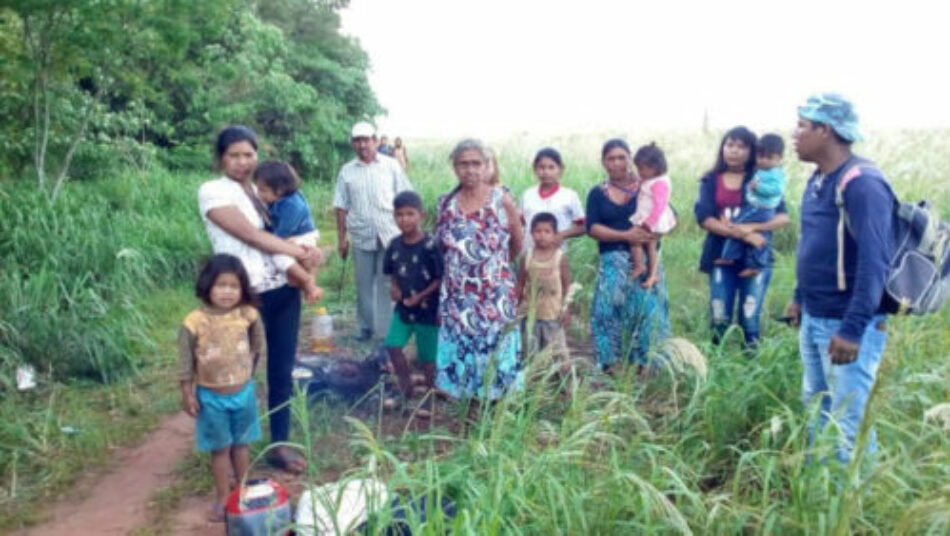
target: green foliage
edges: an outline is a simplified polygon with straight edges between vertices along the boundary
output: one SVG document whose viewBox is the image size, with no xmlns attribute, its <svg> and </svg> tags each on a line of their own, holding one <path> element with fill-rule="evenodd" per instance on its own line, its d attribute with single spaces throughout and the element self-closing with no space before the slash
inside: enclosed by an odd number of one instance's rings
<svg viewBox="0 0 950 536">
<path fill-rule="evenodd" d="M 72 186 L 68 195 L 51 205 L 36 189 L 8 188 L 0 189 L 0 196 L 16 200 L 0 204 L 0 256 L 6 260 L 0 276 L 0 321 L 0 346 L 9 357 L 8 363 L 0 363 L 0 374 L 10 377 L 13 363 L 28 362 L 59 377 L 89 377 L 109 382 L 136 368 L 151 342 L 143 335 L 144 313 L 132 307 L 133 301 L 145 291 L 192 275 L 197 257 L 208 248 L 198 221 L 193 217 L 196 180 L 176 180 L 167 175 L 142 176 L 129 172 L 124 175 Z M 168 213 L 183 215 L 179 220 L 166 218 Z"/>
<path fill-rule="evenodd" d="M 795 332 L 770 319 L 780 314 L 792 291 L 796 224 L 777 232 L 777 266 L 767 301 L 763 347 L 752 359 L 740 351 L 738 332 L 720 349 L 707 344 L 708 283 L 696 270 L 703 233 L 690 215 L 699 176 L 711 162 L 717 139 L 713 136 L 653 132 L 628 134 L 629 141 L 654 139 L 666 150 L 673 182 L 673 201 L 683 219 L 680 227 L 664 241 L 664 262 L 675 334 L 696 341 L 707 358 L 709 374 L 705 382 L 688 372 L 665 370 L 645 383 L 632 376 L 602 380 L 607 386 L 595 392 L 580 388 L 564 399 L 543 381 L 528 382 L 527 391 L 482 412 L 476 424 L 458 424 L 426 433 L 380 434 L 386 423 L 350 421 L 358 466 L 351 477 L 376 476 L 400 492 L 453 499 L 460 510 L 455 520 L 410 521 L 412 533 L 521 534 L 945 534 L 950 528 L 950 438 L 938 423 L 923 419 L 925 409 L 950 399 L 950 308 L 933 317 L 890 319 L 888 348 L 878 375 L 880 384 L 867 414 L 877 428 L 880 452 L 875 470 L 855 471 L 837 464 L 807 463 L 832 455 L 835 440 L 827 433 L 813 446 L 806 446 L 808 416 L 816 410 L 800 404 L 801 371 Z M 950 190 L 942 187 L 948 179 L 945 131 L 882 134 L 856 149 L 878 163 L 903 199 L 929 198 L 944 212 L 950 212 Z M 517 196 L 535 181 L 529 167 L 536 148 L 552 144 L 565 154 L 565 183 L 583 194 L 603 178 L 597 147 L 602 139 L 578 138 L 509 141 L 498 146 L 502 180 Z M 453 185 L 452 169 L 444 159 L 452 145 L 443 141 L 414 144 L 411 178 L 420 191 L 432 216 L 437 197 Z M 570 242 L 570 264 L 588 294 L 578 297 L 574 335 L 582 339 L 587 333 L 585 306 L 596 275 L 596 251 L 589 238 Z M 786 163 L 791 181 L 788 199 L 793 222 L 809 167 L 790 158 Z M 334 421 L 320 424 L 321 437 L 312 438 L 314 463 L 328 464 L 325 443 L 340 436 Z M 382 511 L 378 522 L 384 526 L 389 514 Z"/>
<path fill-rule="evenodd" d="M 355 41 L 340 35 L 338 10 L 345 2 L 223 0 L 151 2 L 112 0 L 50 2 L 3 0 L 0 4 L 0 53 L 11 60 L 0 65 L 0 113 L 14 120 L 0 127 L 0 175 L 36 174 L 41 187 L 67 177 L 86 179 L 110 175 L 116 161 L 143 171 L 158 157 L 175 169 L 200 169 L 208 166 L 190 155 L 206 150 L 215 132 L 227 124 L 242 123 L 257 129 L 263 138 L 263 156 L 290 159 L 305 177 L 326 178 L 334 172 L 346 150 L 346 130 L 356 118 L 369 118 L 381 111 L 367 81 L 368 58 Z"/>
<path fill-rule="evenodd" d="M 666 150 L 682 225 L 664 243 L 664 257 L 674 332 L 697 343 L 707 358 L 709 374 L 704 382 L 690 372 L 667 370 L 643 383 L 630 376 L 600 380 L 606 386 L 597 392 L 581 387 L 563 398 L 545 381 L 529 381 L 527 392 L 483 411 L 476 425 L 458 424 L 442 415 L 431 432 L 414 433 L 362 414 L 367 423 L 345 419 L 338 406 L 294 401 L 294 414 L 308 432 L 302 438 L 311 453 L 312 475 L 381 476 L 394 490 L 452 498 L 461 512 L 455 520 L 411 521 L 414 533 L 635 534 L 814 534 L 850 533 L 943 534 L 949 529 L 950 436 L 922 415 L 931 406 L 949 400 L 950 308 L 937 316 L 891 319 L 880 388 L 868 412 L 878 430 L 881 455 L 875 471 L 852 474 L 838 465 L 806 464 L 807 457 L 828 456 L 834 443 L 826 436 L 813 448 L 804 442 L 808 411 L 799 403 L 800 373 L 795 332 L 773 321 L 792 292 L 796 225 L 778 231 L 778 259 L 765 310 L 763 349 L 751 360 L 733 343 L 715 349 L 706 342 L 708 284 L 696 270 L 702 233 L 690 217 L 698 176 L 709 163 L 716 137 L 663 132 L 629 134 L 630 141 L 655 139 Z M 0 527 L 24 519 L 23 506 L 61 487 L 91 459 L 101 460 L 133 420 L 140 428 L 175 405 L 175 380 L 170 370 L 148 386 L 134 375 L 104 387 L 87 386 L 145 366 L 171 367 L 175 327 L 188 307 L 196 264 L 209 250 L 195 207 L 195 192 L 203 176 L 152 171 L 146 174 L 132 172 L 71 184 L 52 206 L 25 181 L 0 183 L 0 453 Z M 930 198 L 945 213 L 950 213 L 945 131 L 888 133 L 858 148 L 876 160 L 903 199 Z M 566 156 L 565 184 L 583 193 L 602 179 L 598 145 L 604 138 L 523 139 L 498 146 L 503 180 L 517 196 L 534 181 L 529 163 L 537 147 L 553 144 Z M 414 158 L 410 176 L 425 200 L 431 223 L 437 196 L 454 186 L 447 141 L 409 143 Z M 582 237 L 569 243 L 573 272 L 586 289 L 577 299 L 572 334 L 583 341 L 597 256 L 593 241 Z M 330 306 L 352 308 L 352 274 L 333 256 L 320 275 Z M 326 244 L 334 244 L 330 187 L 308 183 L 305 191 Z M 13 368 L 24 361 L 40 365 L 41 386 L 30 393 L 12 393 Z M 790 211 L 795 216 L 808 166 L 789 160 Z M 206 147 L 174 156 L 207 165 Z M 344 275 L 349 275 L 342 300 L 333 294 Z M 72 437 L 59 431 L 68 424 L 86 431 Z M 352 426 L 351 445 L 344 445 L 343 426 Z M 441 406 L 463 419 L 465 408 Z M 49 380 L 48 371 L 69 386 Z"/>
<path fill-rule="evenodd" d="M 94 467 L 108 464 L 112 460 L 117 445 L 133 442 L 151 431 L 162 416 L 179 407 L 177 393 L 171 387 L 175 374 L 173 366 L 177 350 L 174 338 L 168 336 L 169 327 L 178 322 L 193 303 L 191 288 L 174 288 L 151 294 L 142 300 L 136 300 L 135 308 L 148 313 L 147 336 L 156 341 L 156 350 L 150 354 L 146 372 L 106 385 L 85 381 L 55 382 L 42 375 L 37 389 L 12 396 L 0 390 L 0 532 L 8 533 L 26 522 L 36 522 L 41 518 L 51 496 L 65 490 L 80 475 Z"/>
</svg>

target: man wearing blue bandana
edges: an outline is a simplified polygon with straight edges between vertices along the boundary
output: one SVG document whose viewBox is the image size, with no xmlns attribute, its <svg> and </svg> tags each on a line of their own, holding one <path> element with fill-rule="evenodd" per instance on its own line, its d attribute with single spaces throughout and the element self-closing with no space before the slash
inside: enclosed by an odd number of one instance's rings
<svg viewBox="0 0 950 536">
<path fill-rule="evenodd" d="M 798 121 L 794 136 L 795 150 L 802 161 L 814 163 L 817 167 L 805 189 L 801 206 L 801 225 L 797 257 L 795 298 L 787 310 L 794 323 L 800 323 L 800 351 L 803 367 L 802 400 L 807 405 L 820 398 L 820 415 L 812 434 L 821 430 L 832 416 L 838 427 L 837 459 L 845 463 L 852 458 L 860 425 L 886 342 L 885 308 L 881 305 L 893 247 L 893 212 L 895 197 L 880 171 L 871 162 L 852 154 L 852 143 L 862 140 L 856 115 L 850 102 L 836 93 L 811 96 L 798 110 Z M 870 455 L 876 451 L 876 435 L 871 429 L 866 452 Z M 839 200 L 843 200 L 844 220 L 839 211 Z"/>
</svg>

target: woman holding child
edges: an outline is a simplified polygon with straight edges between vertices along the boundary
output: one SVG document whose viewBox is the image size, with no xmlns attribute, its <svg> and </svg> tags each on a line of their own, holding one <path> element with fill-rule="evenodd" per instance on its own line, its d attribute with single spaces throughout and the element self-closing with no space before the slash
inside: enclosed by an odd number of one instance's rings
<svg viewBox="0 0 950 536">
<path fill-rule="evenodd" d="M 623 139 L 610 139 L 602 147 L 602 163 L 608 175 L 607 180 L 591 189 L 587 197 L 586 222 L 588 234 L 598 242 L 600 261 L 590 316 L 595 356 L 599 365 L 607 370 L 620 360 L 625 359 L 643 365 L 646 361 L 651 344 L 669 336 L 667 295 L 662 267 L 657 267 L 657 283 L 651 286 L 643 284 L 648 276 L 646 272 L 636 278 L 632 276 L 631 246 L 641 247 L 658 237 L 642 227 L 633 225 L 631 218 L 636 211 L 641 183 L 639 176 L 632 171 L 633 161 L 629 145 Z"/>
<path fill-rule="evenodd" d="M 714 342 L 718 343 L 731 322 L 736 303 L 739 304 L 737 315 L 747 345 L 753 348 L 757 343 L 760 335 L 759 320 L 765 295 L 770 281 L 772 257 L 770 249 L 763 252 L 761 248 L 768 246 L 769 238 L 764 234 L 786 225 L 789 221 L 780 191 L 766 221 L 738 220 L 745 204 L 749 203 L 757 163 L 757 136 L 744 126 L 737 126 L 727 132 L 722 138 L 714 167 L 701 178 L 698 197 L 694 209 L 697 222 L 707 233 L 700 259 L 699 270 L 710 275 L 710 322 L 714 332 Z M 760 260 L 757 266 L 747 266 L 739 254 L 733 259 L 724 248 L 729 241 L 741 241 L 756 250 L 747 258 Z M 781 147 L 769 150 L 778 154 L 762 154 L 774 166 L 774 157 L 781 158 Z"/>
<path fill-rule="evenodd" d="M 522 346 L 520 334 L 514 322 L 516 315 L 515 275 L 508 261 L 521 251 L 523 234 L 519 213 L 513 199 L 500 188 L 487 184 L 491 154 L 479 140 L 465 139 L 449 155 L 460 184 L 438 202 L 437 240 L 443 251 L 444 268 L 441 291 L 440 318 L 437 358 L 437 386 L 454 398 L 482 398 L 493 400 L 522 385 Z"/>
<path fill-rule="evenodd" d="M 198 192 L 199 209 L 214 252 L 232 254 L 240 260 L 248 274 L 251 286 L 260 298 L 260 312 L 266 334 L 267 360 L 268 404 L 271 410 L 285 404 L 292 393 L 291 375 L 297 344 L 301 310 L 301 291 L 288 284 L 286 272 L 290 270 L 294 259 L 303 265 L 313 267 L 321 260 L 319 249 L 294 244 L 265 231 L 265 222 L 269 221 L 268 209 L 258 197 L 252 178 L 257 166 L 257 141 L 253 131 L 243 126 L 229 126 L 219 133 L 215 147 L 216 163 L 223 176 L 203 183 Z M 303 472 L 307 463 L 286 446 L 279 446 L 270 451 L 269 460 L 274 466 L 293 472 Z M 270 420 L 271 439 L 273 443 L 288 441 L 290 422 L 289 408 L 285 406 L 271 413 Z"/>
</svg>

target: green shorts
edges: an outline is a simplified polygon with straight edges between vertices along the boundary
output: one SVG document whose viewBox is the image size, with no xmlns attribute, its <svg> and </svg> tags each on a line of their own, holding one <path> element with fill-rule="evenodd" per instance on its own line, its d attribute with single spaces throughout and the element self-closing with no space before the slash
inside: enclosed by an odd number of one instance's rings
<svg viewBox="0 0 950 536">
<path fill-rule="evenodd" d="M 398 312 L 394 312 L 384 344 L 387 347 L 402 348 L 407 344 L 411 336 L 415 333 L 418 361 L 422 363 L 434 363 L 436 359 L 439 327 L 435 325 L 418 323 L 407 323 L 402 320 Z"/>
</svg>

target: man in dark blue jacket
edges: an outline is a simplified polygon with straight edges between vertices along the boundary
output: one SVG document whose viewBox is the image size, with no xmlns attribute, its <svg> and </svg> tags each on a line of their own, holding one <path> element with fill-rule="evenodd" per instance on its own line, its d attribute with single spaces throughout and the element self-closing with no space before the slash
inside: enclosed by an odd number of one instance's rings
<svg viewBox="0 0 950 536">
<path fill-rule="evenodd" d="M 862 140 L 851 102 L 836 94 L 824 94 L 811 97 L 798 111 L 799 118 L 794 137 L 795 150 L 801 160 L 818 166 L 805 188 L 801 208 L 801 226 L 797 257 L 795 298 L 788 311 L 794 322 L 800 324 L 800 350 L 803 367 L 802 399 L 806 405 L 821 397 L 820 430 L 832 415 L 841 431 L 836 456 L 843 462 L 850 461 L 860 425 L 886 342 L 885 318 L 881 304 L 893 246 L 893 210 L 895 198 L 883 175 L 868 161 L 852 154 L 851 143 Z M 841 188 L 846 225 L 839 230 L 840 215 L 836 195 L 837 188 Z M 876 438 L 872 428 L 867 445 L 868 454 L 876 452 Z M 843 240 L 843 255 L 839 257 L 839 240 Z"/>
</svg>

